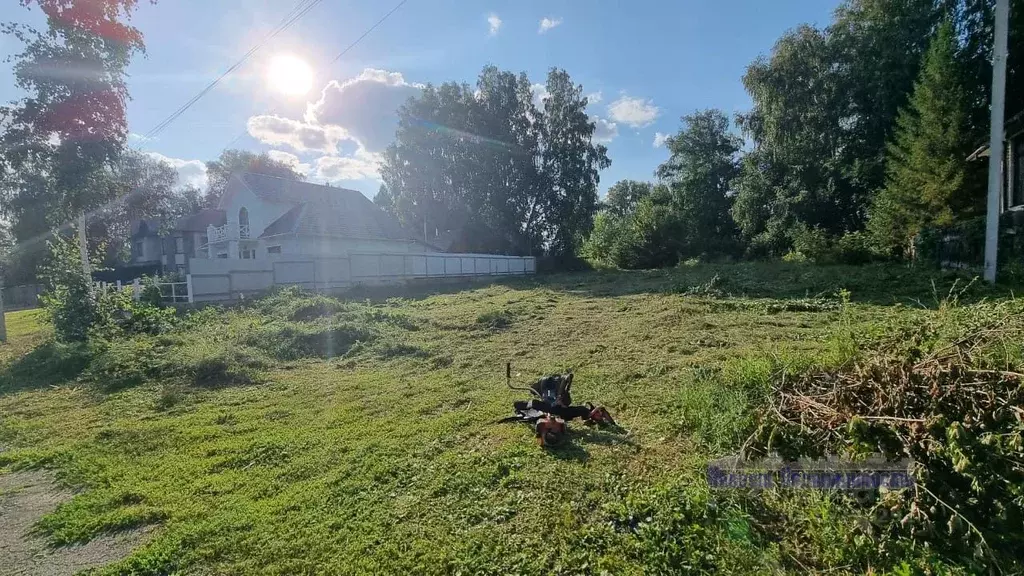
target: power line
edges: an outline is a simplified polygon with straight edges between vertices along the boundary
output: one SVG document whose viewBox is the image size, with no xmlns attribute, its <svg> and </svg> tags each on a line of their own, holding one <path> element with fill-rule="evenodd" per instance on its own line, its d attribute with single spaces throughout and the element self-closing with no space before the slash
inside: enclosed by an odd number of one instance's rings
<svg viewBox="0 0 1024 576">
<path fill-rule="evenodd" d="M 250 49 L 236 62 L 205 87 L 147 133 L 145 134 L 145 138 L 152 138 L 161 132 L 204 96 L 211 91 L 223 80 L 241 66 L 268 42 L 300 19 L 323 0 L 300 0 L 298 4 L 289 11 L 275 29 Z"/>
<path fill-rule="evenodd" d="M 355 40 L 344 49 L 333 59 L 328 63 L 328 67 L 336 62 L 350 50 L 378 27 L 388 18 L 405 4 L 409 0 L 402 0 L 393 8 Z"/>
<path fill-rule="evenodd" d="M 388 19 L 392 15 L 408 2 L 408 0 L 402 0 L 389 11 L 385 14 L 362 34 L 347 46 L 326 64 L 325 68 L 334 64 Z M 247 128 L 229 142 L 223 149 L 226 149 L 232 146 L 248 133 Z"/>
</svg>

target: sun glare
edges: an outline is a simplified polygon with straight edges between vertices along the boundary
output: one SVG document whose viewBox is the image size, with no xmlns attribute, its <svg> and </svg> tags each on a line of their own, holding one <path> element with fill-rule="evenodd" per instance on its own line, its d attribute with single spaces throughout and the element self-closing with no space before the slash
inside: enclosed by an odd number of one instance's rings
<svg viewBox="0 0 1024 576">
<path fill-rule="evenodd" d="M 274 57 L 270 62 L 267 76 L 270 87 L 274 90 L 290 95 L 300 95 L 308 93 L 313 83 L 313 72 L 309 65 L 301 59 L 292 55 L 282 54 Z"/>
</svg>

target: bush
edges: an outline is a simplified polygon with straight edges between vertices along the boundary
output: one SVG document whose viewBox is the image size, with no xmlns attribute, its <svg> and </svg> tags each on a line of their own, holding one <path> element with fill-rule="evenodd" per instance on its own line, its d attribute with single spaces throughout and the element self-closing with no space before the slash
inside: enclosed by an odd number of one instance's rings
<svg viewBox="0 0 1024 576">
<path fill-rule="evenodd" d="M 68 342 L 82 342 L 87 339 L 90 330 L 97 321 L 97 305 L 91 279 L 82 268 L 78 247 L 74 240 L 54 232 L 53 239 L 48 242 L 49 256 L 42 269 L 42 277 L 48 291 L 40 297 L 43 308 L 54 328 L 55 335 L 58 340 Z"/>
<path fill-rule="evenodd" d="M 169 331 L 175 325 L 176 317 L 174 308 L 163 308 L 140 300 L 134 300 L 131 288 L 126 287 L 121 290 L 109 290 L 96 296 L 96 319 L 92 332 L 97 336 L 108 339 L 139 334 L 155 335 Z"/>
<path fill-rule="evenodd" d="M 816 228 L 801 227 L 796 228 L 792 233 L 793 249 L 782 258 L 787 262 L 797 262 L 808 261 L 818 264 L 840 264 L 859 265 L 871 262 L 875 257 L 870 244 L 870 238 L 866 232 L 852 232 L 836 237 L 831 236 L 823 230 Z"/>
</svg>

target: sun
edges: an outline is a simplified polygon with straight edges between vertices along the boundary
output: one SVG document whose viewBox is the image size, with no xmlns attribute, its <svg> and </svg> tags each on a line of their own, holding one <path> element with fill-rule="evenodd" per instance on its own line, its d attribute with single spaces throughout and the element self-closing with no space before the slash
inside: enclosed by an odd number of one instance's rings
<svg viewBox="0 0 1024 576">
<path fill-rule="evenodd" d="M 273 57 L 269 64 L 267 76 L 268 82 L 272 89 L 288 95 L 302 95 L 308 93 L 313 83 L 313 72 L 310 66 L 302 59 L 288 54 L 281 54 Z"/>
</svg>

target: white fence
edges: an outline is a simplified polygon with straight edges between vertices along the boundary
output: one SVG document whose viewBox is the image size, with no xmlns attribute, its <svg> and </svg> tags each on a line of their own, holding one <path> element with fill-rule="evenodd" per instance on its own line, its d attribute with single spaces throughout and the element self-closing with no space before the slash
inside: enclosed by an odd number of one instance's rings
<svg viewBox="0 0 1024 576">
<path fill-rule="evenodd" d="M 160 291 L 163 302 L 172 304 L 181 303 L 194 303 L 191 287 L 191 274 L 186 276 L 186 280 L 181 282 L 157 282 L 153 283 Z M 125 288 L 130 287 L 132 291 L 132 295 L 135 300 L 138 300 L 142 294 L 143 284 L 141 279 L 136 278 L 131 284 L 122 284 L 121 280 L 114 283 L 102 282 L 93 282 L 94 289 L 105 292 L 111 290 L 115 290 L 119 291 Z"/>
<path fill-rule="evenodd" d="M 297 286 L 311 290 L 325 291 L 342 289 L 358 285 L 398 284 L 419 279 L 462 278 L 533 274 L 536 270 L 536 258 L 479 254 L 351 252 L 339 257 L 288 255 L 264 259 L 189 259 L 191 285 L 188 294 L 195 302 L 231 300 L 260 292 L 275 286 Z"/>
</svg>

